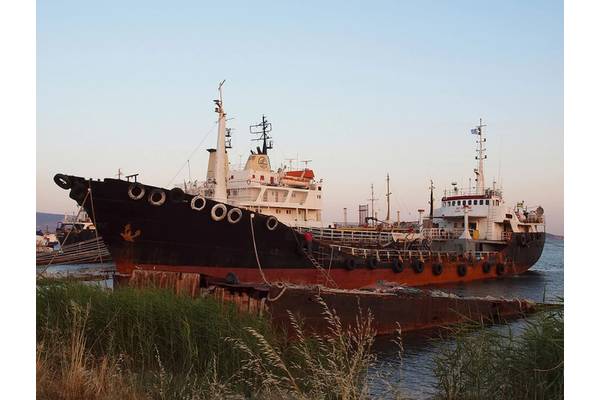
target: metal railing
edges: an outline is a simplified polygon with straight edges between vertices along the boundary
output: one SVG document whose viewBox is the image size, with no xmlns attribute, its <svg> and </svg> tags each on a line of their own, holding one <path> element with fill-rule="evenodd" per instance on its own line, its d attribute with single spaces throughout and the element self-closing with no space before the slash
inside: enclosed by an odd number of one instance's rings
<svg viewBox="0 0 600 400">
<path fill-rule="evenodd" d="M 307 231 L 310 231 L 316 239 L 334 241 L 343 243 L 362 242 L 389 242 L 394 240 L 391 232 L 367 231 L 362 230 L 358 231 L 354 230 L 346 230 L 326 228 L 308 228 L 300 227 L 296 229 L 303 233 Z"/>
<path fill-rule="evenodd" d="M 501 253 L 492 251 L 475 251 L 461 252 L 451 251 L 447 252 L 439 251 L 411 250 L 389 250 L 362 248 L 340 245 L 328 245 L 331 249 L 336 250 L 342 253 L 357 257 L 374 257 L 379 261 L 392 261 L 393 259 L 408 260 L 417 259 L 424 262 L 430 261 L 433 262 L 469 260 L 475 261 L 479 261 L 497 257 Z"/>
<path fill-rule="evenodd" d="M 456 239 L 460 237 L 464 232 L 464 228 L 447 229 L 441 228 L 425 228 L 421 231 L 424 238 L 435 240 L 443 240 Z M 476 230 L 472 229 L 469 229 L 469 232 L 472 238 Z"/>
<path fill-rule="evenodd" d="M 450 189 L 444 189 L 444 197 L 463 196 L 473 196 L 482 195 L 482 193 L 478 193 L 476 187 L 457 187 Z M 502 190 L 500 189 L 488 188 L 484 190 L 483 196 L 484 195 L 489 198 L 494 197 L 502 197 Z"/>
</svg>

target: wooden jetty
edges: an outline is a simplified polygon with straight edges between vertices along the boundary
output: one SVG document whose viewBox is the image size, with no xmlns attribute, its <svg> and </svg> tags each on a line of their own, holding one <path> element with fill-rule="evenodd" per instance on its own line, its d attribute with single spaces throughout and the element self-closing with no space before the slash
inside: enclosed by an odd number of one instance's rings
<svg viewBox="0 0 600 400">
<path fill-rule="evenodd" d="M 531 313 L 545 309 L 546 305 L 522 299 L 507 299 L 495 297 L 463 297 L 437 290 L 420 289 L 401 286 L 389 286 L 368 290 L 357 290 L 334 289 L 317 285 L 307 286 L 280 283 L 276 285 L 250 284 L 228 284 L 222 280 L 195 273 L 175 273 L 160 271 L 134 270 L 132 275 L 123 280 L 116 276 L 118 282 L 139 288 L 156 287 L 171 289 L 177 293 L 193 296 L 212 296 L 220 301 L 232 303 L 240 310 L 261 315 L 268 315 L 276 325 L 290 332 L 290 321 L 288 311 L 302 318 L 311 332 L 322 333 L 328 329 L 327 323 L 323 317 L 323 302 L 333 309 L 343 325 L 350 326 L 356 323 L 356 316 L 361 312 L 366 313 L 368 309 L 373 318 L 372 325 L 379 335 L 394 334 L 399 327 L 405 332 L 443 327 L 468 321 L 479 321 L 487 323 L 494 323 L 521 317 Z"/>
</svg>

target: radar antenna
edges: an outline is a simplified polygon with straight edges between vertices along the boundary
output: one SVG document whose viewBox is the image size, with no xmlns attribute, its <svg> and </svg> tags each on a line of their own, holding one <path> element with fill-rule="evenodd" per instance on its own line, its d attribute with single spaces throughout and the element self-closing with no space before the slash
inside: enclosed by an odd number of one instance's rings
<svg viewBox="0 0 600 400">
<path fill-rule="evenodd" d="M 252 139 L 254 141 L 262 141 L 262 151 L 259 146 L 257 149 L 258 154 L 267 154 L 267 150 L 272 149 L 273 145 L 271 138 L 269 134 L 272 130 L 272 126 L 263 114 L 261 123 L 250 126 L 250 133 L 256 135 L 260 135 L 256 138 Z"/>
</svg>

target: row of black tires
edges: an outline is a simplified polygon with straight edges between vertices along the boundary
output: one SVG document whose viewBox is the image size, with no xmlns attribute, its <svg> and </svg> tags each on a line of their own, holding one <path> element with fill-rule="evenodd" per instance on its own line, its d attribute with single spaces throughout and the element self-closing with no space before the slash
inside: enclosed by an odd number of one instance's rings
<svg viewBox="0 0 600 400">
<path fill-rule="evenodd" d="M 401 273 L 406 267 L 411 269 L 416 273 L 420 273 L 424 272 L 425 266 L 424 262 L 416 258 L 411 260 L 406 260 L 402 262 L 398 259 L 393 259 L 391 263 L 391 269 L 396 273 Z M 443 273 L 444 267 L 442 263 L 434 263 L 432 266 L 432 271 L 433 275 L 438 276 Z M 350 258 L 345 260 L 345 268 L 348 270 L 354 270 L 357 266 L 356 259 Z M 366 259 L 366 266 L 370 269 L 375 269 L 379 263 L 375 257 L 370 257 Z M 467 264 L 459 264 L 456 268 L 457 274 L 462 277 L 466 276 L 467 272 Z M 502 262 L 495 264 L 495 271 L 497 275 L 503 275 L 505 272 L 505 266 Z M 481 266 L 483 272 L 487 274 L 491 271 L 494 266 L 489 262 L 484 262 Z"/>
<path fill-rule="evenodd" d="M 211 213 L 211 218 L 216 222 L 226 219 L 229 223 L 234 224 L 240 222 L 243 216 L 242 210 L 236 207 L 228 209 L 227 206 L 221 203 L 217 203 L 212 206 Z M 148 200 L 152 205 L 159 206 L 165 202 L 167 197 L 164 190 L 160 189 L 152 189 L 148 196 Z M 128 190 L 129 197 L 133 200 L 139 200 L 145 195 L 145 188 L 140 184 L 136 182 L 131 185 Z M 168 191 L 168 197 L 171 202 L 176 203 L 180 203 L 185 201 L 185 192 L 179 188 L 174 188 Z M 196 211 L 202 211 L 208 203 L 203 196 L 197 195 L 190 200 L 190 207 Z M 268 230 L 272 231 L 276 229 L 278 225 L 278 221 L 274 216 L 269 216 L 265 223 Z"/>
</svg>

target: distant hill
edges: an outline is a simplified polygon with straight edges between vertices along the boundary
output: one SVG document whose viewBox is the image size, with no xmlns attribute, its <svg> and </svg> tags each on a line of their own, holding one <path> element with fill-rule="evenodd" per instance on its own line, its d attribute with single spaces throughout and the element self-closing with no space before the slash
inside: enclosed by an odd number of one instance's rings
<svg viewBox="0 0 600 400">
<path fill-rule="evenodd" d="M 64 214 L 56 214 L 50 213 L 36 212 L 36 229 L 40 229 L 45 232 L 46 228 L 51 232 L 54 232 L 56 228 L 57 222 L 64 220 Z"/>
</svg>

